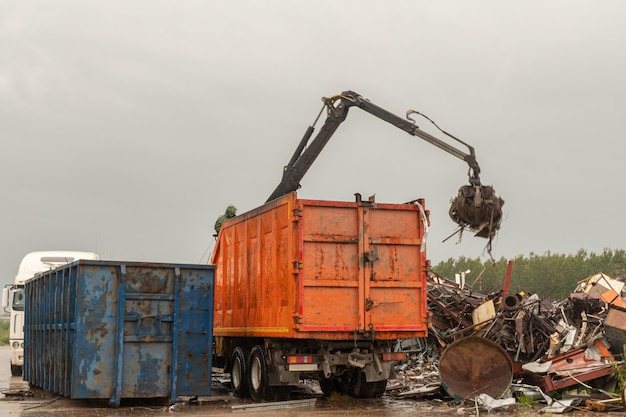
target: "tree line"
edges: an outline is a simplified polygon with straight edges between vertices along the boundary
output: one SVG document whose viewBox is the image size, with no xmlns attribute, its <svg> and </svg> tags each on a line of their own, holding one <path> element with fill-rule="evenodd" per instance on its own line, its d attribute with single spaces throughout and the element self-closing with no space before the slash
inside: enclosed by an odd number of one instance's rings
<svg viewBox="0 0 626 417">
<path fill-rule="evenodd" d="M 589 252 L 583 249 L 574 254 L 559 254 L 548 251 L 541 255 L 531 252 L 528 256 L 519 255 L 510 261 L 513 261 L 509 293 L 522 292 L 529 294 L 536 293 L 540 298 L 551 300 L 560 300 L 566 298 L 573 292 L 580 281 L 601 272 L 615 279 L 626 280 L 626 251 L 622 249 L 613 250 L 608 248 L 599 253 Z M 490 260 L 482 261 L 478 258 L 474 259 L 461 257 L 457 259 L 450 258 L 433 266 L 432 270 L 440 276 L 450 279 L 454 279 L 455 275 L 468 270 L 472 271 L 465 276 L 465 284 L 475 292 L 487 294 L 500 291 L 503 286 L 509 260 L 503 257 L 494 262 Z"/>
</svg>

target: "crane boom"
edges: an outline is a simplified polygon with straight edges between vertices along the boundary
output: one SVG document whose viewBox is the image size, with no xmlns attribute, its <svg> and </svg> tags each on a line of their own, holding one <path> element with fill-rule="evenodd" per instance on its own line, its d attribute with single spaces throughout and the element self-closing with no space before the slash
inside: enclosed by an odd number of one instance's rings
<svg viewBox="0 0 626 417">
<path fill-rule="evenodd" d="M 345 91 L 340 94 L 327 98 L 322 98 L 324 104 L 313 124 L 309 126 L 287 165 L 284 167 L 281 181 L 269 197 L 268 202 L 299 189 L 301 180 L 338 128 L 345 120 L 351 107 L 356 107 L 412 135 L 416 136 L 466 162 L 469 166 L 468 175 L 470 184 L 461 188 L 450 209 L 450 216 L 461 228 L 468 227 L 476 232 L 477 236 L 492 238 L 499 227 L 501 219 L 501 207 L 504 203 L 490 186 L 482 186 L 480 182 L 480 170 L 473 147 L 444 131 L 439 129 L 445 135 L 467 148 L 467 151 L 458 148 L 420 129 L 409 115 L 421 113 L 410 109 L 404 119 L 375 104 L 353 91 Z M 314 127 L 324 110 L 326 110 L 326 119 L 316 136 L 309 143 L 314 131 Z"/>
<path fill-rule="evenodd" d="M 419 112 L 411 111 L 407 112 L 407 119 L 404 119 L 374 104 L 353 91 L 346 91 L 338 95 L 328 98 L 323 98 L 325 108 L 327 112 L 327 117 L 322 127 L 313 140 L 308 143 L 314 131 L 314 126 L 309 126 L 288 164 L 284 167 L 282 179 L 267 201 L 273 200 L 299 188 L 299 183 L 340 125 L 346 119 L 349 109 L 355 106 L 389 123 L 414 136 L 419 137 L 437 147 L 466 162 L 469 167 L 470 183 L 480 185 L 480 169 L 475 156 L 474 148 L 466 143 L 444 132 L 448 136 L 467 147 L 467 153 L 443 141 L 420 129 L 408 115 Z"/>
</svg>

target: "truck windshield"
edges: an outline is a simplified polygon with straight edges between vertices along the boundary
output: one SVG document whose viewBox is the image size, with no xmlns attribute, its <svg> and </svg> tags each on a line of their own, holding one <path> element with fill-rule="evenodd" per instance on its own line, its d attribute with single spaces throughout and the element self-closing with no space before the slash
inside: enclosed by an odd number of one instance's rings
<svg viewBox="0 0 626 417">
<path fill-rule="evenodd" d="M 17 289 L 16 289 L 13 295 L 12 305 L 12 309 L 16 311 L 24 311 L 24 299 L 25 301 L 24 292 L 24 288 L 22 287 Z"/>
</svg>

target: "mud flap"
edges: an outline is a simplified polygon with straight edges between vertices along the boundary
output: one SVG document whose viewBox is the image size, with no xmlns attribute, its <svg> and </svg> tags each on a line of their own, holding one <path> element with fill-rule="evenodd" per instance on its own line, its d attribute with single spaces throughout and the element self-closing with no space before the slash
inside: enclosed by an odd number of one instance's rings
<svg viewBox="0 0 626 417">
<path fill-rule="evenodd" d="M 376 366 L 372 364 L 365 366 L 363 370 L 365 374 L 366 380 L 368 382 L 373 382 L 385 380 L 392 378 L 394 374 L 393 370 L 394 362 L 381 362 L 381 371 L 378 370 Z"/>
</svg>

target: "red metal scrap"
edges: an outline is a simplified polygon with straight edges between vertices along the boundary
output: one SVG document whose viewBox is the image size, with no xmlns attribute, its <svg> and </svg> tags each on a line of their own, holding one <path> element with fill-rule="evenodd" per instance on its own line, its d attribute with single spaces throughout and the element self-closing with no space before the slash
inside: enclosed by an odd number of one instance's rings
<svg viewBox="0 0 626 417">
<path fill-rule="evenodd" d="M 552 359 L 552 364 L 546 375 L 541 375 L 533 374 L 528 376 L 534 384 L 538 385 L 546 392 L 550 392 L 592 380 L 598 378 L 609 375 L 613 372 L 612 365 L 587 358 L 583 349 L 577 349 Z"/>
</svg>

